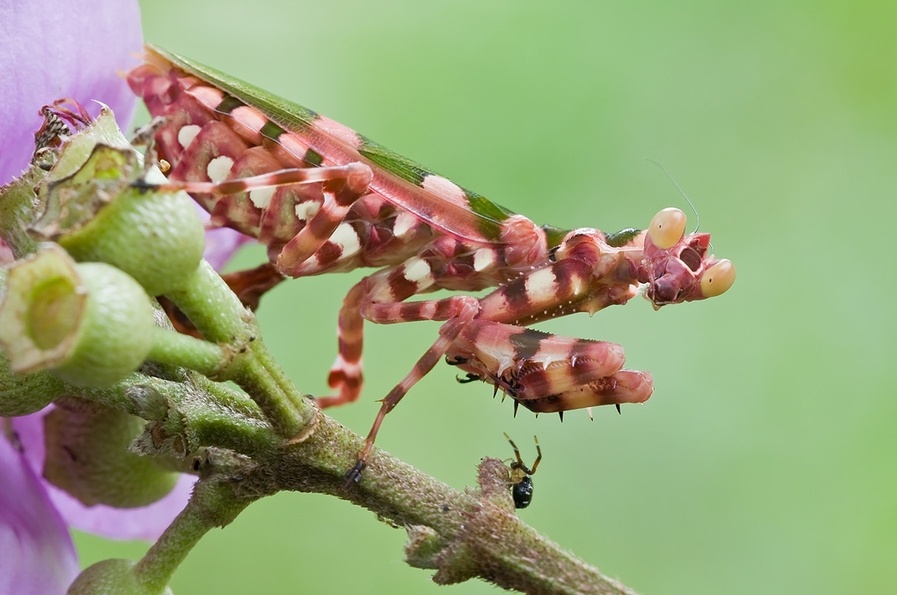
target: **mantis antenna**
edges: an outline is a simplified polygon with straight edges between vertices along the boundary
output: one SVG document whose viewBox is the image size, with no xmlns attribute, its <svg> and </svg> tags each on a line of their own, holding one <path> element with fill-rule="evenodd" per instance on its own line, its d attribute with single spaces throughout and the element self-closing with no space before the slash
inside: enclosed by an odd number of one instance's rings
<svg viewBox="0 0 897 595">
<path fill-rule="evenodd" d="M 697 233 L 700 226 L 700 215 L 695 206 L 676 179 L 666 170 L 662 164 L 652 159 L 647 159 L 645 160 L 657 166 L 666 176 L 679 192 L 692 210 L 695 215 L 696 221 L 696 225 L 693 233 Z"/>
</svg>

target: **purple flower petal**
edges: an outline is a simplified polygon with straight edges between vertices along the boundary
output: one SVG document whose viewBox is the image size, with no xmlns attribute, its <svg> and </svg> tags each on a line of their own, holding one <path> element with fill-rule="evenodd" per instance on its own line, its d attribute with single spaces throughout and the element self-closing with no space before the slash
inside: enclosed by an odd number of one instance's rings
<svg viewBox="0 0 897 595">
<path fill-rule="evenodd" d="M 155 541 L 185 507 L 197 478 L 186 474 L 182 474 L 175 487 L 168 495 L 154 503 L 141 508 L 127 509 L 119 509 L 103 505 L 98 505 L 88 508 L 72 497 L 53 486 L 49 486 L 50 497 L 60 513 L 72 528 L 113 539 Z"/>
<path fill-rule="evenodd" d="M 63 594 L 78 572 L 77 557 L 66 525 L 47 495 L 43 484 L 26 459 L 5 436 L 0 435 L 0 542 L 0 593 L 13 593 L 25 595 Z"/>
<path fill-rule="evenodd" d="M 110 105 L 123 127 L 130 121 L 136 101 L 121 75 L 138 63 L 142 48 L 138 3 L 133 0 L 88 0 L 70 5 L 48 0 L 0 0 L 0 186 L 7 183 L 27 168 L 33 150 L 34 134 L 42 123 L 39 108 L 61 98 L 73 98 L 95 116 L 99 109 L 94 100 Z M 162 500 L 144 508 L 123 510 L 104 506 L 87 507 L 43 480 L 43 412 L 12 420 L 12 426 L 20 436 L 24 452 L 18 452 L 0 435 L 0 593 L 61 593 L 77 573 L 77 559 L 65 523 L 82 530 L 114 538 L 154 540 L 185 505 L 195 478 L 184 474 L 175 489 Z M 231 230 L 217 230 L 208 234 L 207 259 L 218 269 L 248 238 Z M 0 259 L 6 261 L 11 254 L 0 244 Z"/>
<path fill-rule="evenodd" d="M 146 507 L 127 509 L 122 509 L 101 505 L 88 507 L 55 486 L 46 484 L 49 496 L 62 516 L 73 528 L 115 539 L 138 539 L 153 541 L 159 536 L 186 504 L 196 478 L 186 474 L 181 476 L 176 486 L 167 496 Z M 44 425 L 43 420 L 49 409 L 30 415 L 11 420 L 23 446 L 25 457 L 33 468 L 40 474 L 43 468 L 45 453 L 43 438 Z"/>
<path fill-rule="evenodd" d="M 100 107 L 93 100 L 108 104 L 122 123 L 129 122 L 136 102 L 122 75 L 138 62 L 142 46 L 138 3 L 134 1 L 108 0 L 89 0 L 73 5 L 62 5 L 51 0 L 34 0 L 30 2 L 0 1 L 0 119 L 0 185 L 7 182 L 27 167 L 33 148 L 33 134 L 41 125 L 40 108 L 60 98 L 74 98 L 95 115 Z M 183 505 L 193 479 L 187 476 L 169 497 L 147 509 L 122 511 L 96 506 L 89 511 L 54 487 L 52 498 L 71 524 L 88 531 L 95 530 L 114 537 L 152 539 L 158 535 Z M 43 449 L 41 413 L 26 419 L 16 419 L 13 426 L 21 430 L 26 455 L 39 476 L 43 464 Z M 21 503 L 29 500 L 5 489 L 7 494 L 15 494 Z"/>
<path fill-rule="evenodd" d="M 0 266 L 4 266 L 11 263 L 15 260 L 13 253 L 9 245 L 0 237 Z"/>
<path fill-rule="evenodd" d="M 60 3 L 54 0 L 0 0 L 0 135 L 0 185 L 6 184 L 27 167 L 34 147 L 34 133 L 41 124 L 40 108 L 60 98 L 74 98 L 96 116 L 99 108 L 94 100 L 109 104 L 122 124 L 129 122 L 136 102 L 121 74 L 139 62 L 142 45 L 138 3 L 134 1 L 110 0 L 88 0 L 77 3 Z"/>
</svg>

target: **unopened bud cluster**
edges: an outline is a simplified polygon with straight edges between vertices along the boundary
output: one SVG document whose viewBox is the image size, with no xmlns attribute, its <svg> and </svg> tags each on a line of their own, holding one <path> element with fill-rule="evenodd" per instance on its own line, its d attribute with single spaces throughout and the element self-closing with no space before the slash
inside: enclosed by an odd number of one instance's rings
<svg viewBox="0 0 897 595">
<path fill-rule="evenodd" d="M 157 193 L 142 191 L 136 181 L 164 180 L 156 168 L 143 168 L 142 157 L 120 133 L 110 111 L 104 109 L 98 119 L 85 129 L 63 140 L 52 166 L 36 189 L 35 199 L 43 212 L 29 227 L 30 236 L 42 241 L 37 250 L 10 265 L 0 301 L 0 343 L 13 373 L 27 374 L 45 370 L 75 386 L 109 386 L 136 370 L 147 357 L 157 336 L 150 297 L 178 289 L 198 269 L 204 246 L 204 230 L 190 198 L 184 193 Z M 16 410 L 39 409 L 42 404 L 38 398 L 30 407 L 17 404 Z"/>
</svg>

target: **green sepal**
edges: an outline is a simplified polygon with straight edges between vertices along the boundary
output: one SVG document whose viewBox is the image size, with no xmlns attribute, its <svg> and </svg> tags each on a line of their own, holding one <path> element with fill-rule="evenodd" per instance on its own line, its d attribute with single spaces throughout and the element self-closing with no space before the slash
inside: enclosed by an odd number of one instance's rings
<svg viewBox="0 0 897 595">
<path fill-rule="evenodd" d="M 45 478 L 87 506 L 102 504 L 118 508 L 133 508 L 145 506 L 157 501 L 169 493 L 175 485 L 179 474 L 162 468 L 151 458 L 134 453 L 129 448 L 136 437 L 142 433 L 146 422 L 135 416 L 85 400 L 66 398 L 56 402 L 56 406 L 45 418 L 45 438 L 47 453 L 44 468 Z"/>
<path fill-rule="evenodd" d="M 172 590 L 167 586 L 156 588 L 140 581 L 134 571 L 137 563 L 131 560 L 121 559 L 108 559 L 95 563 L 86 569 L 77 577 L 68 590 L 68 595 L 173 595 Z"/>
<path fill-rule="evenodd" d="M 28 373 L 46 369 L 66 381 L 79 386 L 106 386 L 121 380 L 140 366 L 153 346 L 155 324 L 152 304 L 144 289 L 127 274 L 105 263 L 75 263 L 65 251 L 52 243 L 44 249 L 10 266 L 0 306 L 0 342 L 9 360 L 11 369 L 17 373 Z"/>
<path fill-rule="evenodd" d="M 38 192 L 44 207 L 42 215 L 31 227 L 31 233 L 43 240 L 55 241 L 67 249 L 76 260 L 106 262 L 123 270 L 133 277 L 152 295 L 161 295 L 179 287 L 196 271 L 205 247 L 204 229 L 192 200 L 184 192 L 152 192 L 139 189 L 148 183 L 166 183 L 158 168 L 144 168 L 142 157 L 121 134 L 110 110 L 104 109 L 95 122 L 69 139 L 59 151 L 58 159 Z"/>
</svg>

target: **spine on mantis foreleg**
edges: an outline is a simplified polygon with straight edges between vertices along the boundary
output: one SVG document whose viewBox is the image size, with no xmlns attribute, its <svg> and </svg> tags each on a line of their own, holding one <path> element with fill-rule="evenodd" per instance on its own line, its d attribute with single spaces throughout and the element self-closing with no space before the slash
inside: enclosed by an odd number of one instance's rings
<svg viewBox="0 0 897 595">
<path fill-rule="evenodd" d="M 653 392 L 652 378 L 648 372 L 623 370 L 624 352 L 620 345 L 599 341 L 561 337 L 523 327 L 482 320 L 476 320 L 465 328 L 446 355 L 447 362 L 468 373 L 467 380 L 483 380 L 514 399 L 516 408 L 519 403 L 534 412 L 560 412 L 609 404 L 645 402 Z"/>
</svg>

